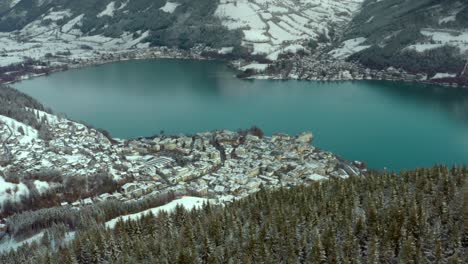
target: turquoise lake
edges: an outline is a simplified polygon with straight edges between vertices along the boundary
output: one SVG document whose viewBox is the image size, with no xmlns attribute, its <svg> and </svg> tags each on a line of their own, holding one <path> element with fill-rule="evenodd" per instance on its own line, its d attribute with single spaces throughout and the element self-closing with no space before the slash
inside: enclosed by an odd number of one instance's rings
<svg viewBox="0 0 468 264">
<path fill-rule="evenodd" d="M 334 152 L 345 159 L 365 161 L 371 168 L 397 170 L 440 164 L 468 164 L 468 90 L 408 83 L 377 81 L 365 81 L 326 83 L 307 81 L 244 80 L 236 79 L 235 73 L 222 62 L 175 60 L 145 60 L 116 63 L 62 72 L 21 82 L 13 85 L 18 89 L 34 97 L 58 113 L 63 113 L 71 119 L 86 122 L 96 127 L 108 130 L 113 137 L 126 138 L 155 135 L 164 130 L 166 134 L 189 134 L 211 130 L 248 128 L 255 125 L 264 130 L 266 134 L 283 133 L 297 134 L 304 131 L 311 131 L 315 134 L 314 146 Z"/>
</svg>

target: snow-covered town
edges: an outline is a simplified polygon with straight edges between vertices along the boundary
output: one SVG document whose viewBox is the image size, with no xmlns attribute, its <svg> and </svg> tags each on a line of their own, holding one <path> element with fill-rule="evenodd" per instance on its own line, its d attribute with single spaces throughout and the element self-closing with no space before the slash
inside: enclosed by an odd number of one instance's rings
<svg viewBox="0 0 468 264">
<path fill-rule="evenodd" d="M 468 0 L 133 0 L 0 0 L 0 264 L 78 263 L 468 263 L 468 202 L 468 137 Z"/>
<path fill-rule="evenodd" d="M 220 131 L 201 133 L 191 136 L 163 136 L 127 140 L 109 139 L 96 130 L 80 124 L 39 111 L 35 111 L 36 115 L 49 124 L 50 141 L 39 139 L 37 130 L 6 117 L 1 118 L 0 133 L 3 144 L 2 157 L 9 156 L 1 163 L 0 170 L 4 183 L 0 195 L 2 201 L 27 196 L 30 190 L 21 182 L 8 182 L 9 175 L 41 175 L 45 172 L 58 171 L 63 175 L 76 176 L 84 176 L 100 174 L 109 174 L 116 181 L 122 182 L 121 187 L 113 193 L 102 193 L 97 196 L 71 202 L 63 202 L 62 206 L 79 206 L 109 199 L 128 200 L 139 199 L 148 195 L 157 195 L 163 192 L 191 193 L 212 198 L 232 199 L 244 197 L 259 190 L 260 186 L 267 187 L 292 186 L 333 177 L 347 177 L 351 175 L 360 175 L 365 166 L 357 162 L 352 164 L 341 160 L 330 153 L 318 150 L 311 145 L 313 138 L 312 133 L 304 133 L 298 136 L 292 136 L 280 134 L 262 138 L 249 132 Z M 60 187 L 59 184 L 38 178 L 33 182 L 38 192 L 46 192 Z"/>
</svg>

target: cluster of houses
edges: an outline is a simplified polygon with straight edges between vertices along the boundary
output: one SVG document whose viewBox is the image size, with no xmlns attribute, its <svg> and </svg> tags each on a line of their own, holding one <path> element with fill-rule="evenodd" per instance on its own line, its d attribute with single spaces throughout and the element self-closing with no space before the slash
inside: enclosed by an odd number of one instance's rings
<svg viewBox="0 0 468 264">
<path fill-rule="evenodd" d="M 347 177 L 353 174 L 358 175 L 362 172 L 358 165 L 342 161 L 332 154 L 315 149 L 311 144 L 313 137 L 310 132 L 295 136 L 281 134 L 261 138 L 252 134 L 227 131 L 217 131 L 202 133 L 191 136 L 164 136 L 125 140 L 111 140 L 92 128 L 47 114 L 41 113 L 47 117 L 52 140 L 45 141 L 32 134 L 17 134 L 6 142 L 13 155 L 13 160 L 9 165 L 0 167 L 0 172 L 15 171 L 21 173 L 34 173 L 57 169 L 64 175 L 95 175 L 102 173 L 113 176 L 114 180 L 126 183 L 112 193 L 106 193 L 77 201 L 71 204 L 63 203 L 63 206 L 82 206 L 111 199 L 125 201 L 144 198 L 148 195 L 157 195 L 164 192 L 193 193 L 214 198 L 232 197 L 239 198 L 257 191 L 263 187 L 293 186 L 311 181 L 326 179 L 330 177 Z M 51 189 L 58 185 L 49 184 Z"/>
<path fill-rule="evenodd" d="M 345 61 L 321 54 L 317 53 L 303 56 L 297 54 L 290 57 L 282 58 L 272 64 L 269 68 L 268 72 L 258 74 L 265 74 L 269 77 L 275 79 L 300 79 L 307 80 L 330 81 L 359 80 L 396 80 L 419 81 L 423 81 L 427 79 L 427 74 L 410 74 L 402 70 L 391 67 L 381 70 L 370 69 L 365 67 L 358 63 Z"/>
<path fill-rule="evenodd" d="M 155 47 L 140 49 L 133 49 L 115 50 L 111 52 L 106 50 L 93 52 L 92 56 L 86 56 L 56 59 L 58 63 L 66 65 L 70 67 L 81 67 L 119 61 L 149 59 L 160 59 L 164 58 L 177 59 L 187 59 L 202 60 L 206 58 L 201 54 L 210 51 L 218 51 L 202 45 L 197 45 L 189 50 L 185 50 L 169 47 L 161 46 L 163 47 Z"/>
<path fill-rule="evenodd" d="M 164 192 L 193 193 L 203 196 L 222 199 L 226 197 L 241 198 L 258 191 L 261 187 L 270 188 L 285 186 L 293 186 L 313 181 L 327 179 L 331 177 L 340 177 L 344 178 L 350 175 L 359 175 L 363 172 L 354 164 L 343 162 L 330 153 L 317 150 L 311 145 L 312 133 L 305 133 L 297 137 L 286 135 L 275 135 L 271 137 L 260 138 L 253 135 L 241 135 L 236 132 L 226 131 L 218 131 L 198 134 L 192 137 L 181 136 L 166 138 L 142 139 L 130 142 L 128 146 L 138 146 L 137 149 L 159 149 L 152 155 L 145 153 L 138 157 L 135 152 L 130 157 L 134 162 L 143 161 L 150 174 L 141 174 L 137 179 L 122 186 L 118 193 L 119 199 L 110 194 L 106 194 L 106 198 L 125 200 L 140 199 L 148 195 L 157 195 Z M 174 158 L 169 156 L 172 152 L 179 154 L 178 161 Z M 180 158 L 184 164 L 180 164 Z M 98 197 L 97 201 L 103 197 Z"/>
</svg>

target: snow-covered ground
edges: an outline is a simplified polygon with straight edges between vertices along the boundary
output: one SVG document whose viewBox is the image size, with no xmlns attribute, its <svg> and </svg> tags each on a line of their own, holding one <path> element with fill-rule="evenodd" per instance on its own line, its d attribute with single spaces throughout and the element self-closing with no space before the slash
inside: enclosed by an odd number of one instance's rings
<svg viewBox="0 0 468 264">
<path fill-rule="evenodd" d="M 39 193 L 41 193 L 41 194 L 47 191 L 50 187 L 49 183 L 45 181 L 36 180 L 35 179 L 34 184 Z"/>
<path fill-rule="evenodd" d="M 311 174 L 313 175 L 309 175 L 308 178 L 308 179 L 316 181 L 324 180 L 328 179 L 327 178 L 321 175 L 317 174 Z"/>
<path fill-rule="evenodd" d="M 78 28 L 81 24 L 84 17 L 83 14 L 73 16 L 69 10 L 64 10 L 58 11 L 50 10 L 36 20 L 25 26 L 22 30 L 10 33 L 0 33 L 0 67 L 21 62 L 28 58 L 40 60 L 47 60 L 47 56 L 54 55 L 68 54 L 69 59 L 91 60 L 96 58 L 98 53 L 106 53 L 110 54 L 135 48 L 147 48 L 149 45 L 143 41 L 148 36 L 149 32 L 137 32 L 140 36 L 134 36 L 133 32 L 125 32 L 119 37 L 115 38 L 111 38 L 100 35 L 86 36 Z M 124 4 L 118 8 L 113 1 L 96 16 L 113 16 L 114 11 L 120 9 Z M 60 27 L 57 22 L 64 18 L 69 19 L 69 21 Z M 43 21 L 49 21 L 49 23 L 43 23 Z"/>
<path fill-rule="evenodd" d="M 10 8 L 11 8 L 18 4 L 21 0 L 12 0 L 10 3 Z"/>
<path fill-rule="evenodd" d="M 3 177 L 0 177 L 0 208 L 4 207 L 3 206 L 3 203 L 8 200 L 13 201 L 20 201 L 21 197 L 23 196 L 27 196 L 29 195 L 29 191 L 26 185 L 22 183 L 17 184 L 9 182 L 6 182 Z"/>
<path fill-rule="evenodd" d="M 341 59 L 343 59 L 355 53 L 368 48 L 371 46 L 369 45 L 363 45 L 363 44 L 366 40 L 366 38 L 360 37 L 359 38 L 351 39 L 344 41 L 339 48 L 332 50 L 329 54 L 336 58 Z"/>
<path fill-rule="evenodd" d="M 463 10 L 463 7 L 459 8 L 457 8 L 453 10 L 450 13 L 450 14 L 444 17 L 441 17 L 438 22 L 440 23 L 438 24 L 442 24 L 455 21 L 457 16 L 459 12 Z"/>
<path fill-rule="evenodd" d="M 171 212 L 178 206 L 183 206 L 185 209 L 190 210 L 194 208 L 199 208 L 205 203 L 209 202 L 213 203 L 214 201 L 203 198 L 195 197 L 183 197 L 173 201 L 163 206 L 158 207 L 150 209 L 137 213 L 129 215 L 121 216 L 106 222 L 106 227 L 113 228 L 119 220 L 126 221 L 131 220 L 135 220 L 141 217 L 150 213 L 150 212 L 155 215 L 162 211 Z"/>
<path fill-rule="evenodd" d="M 168 0 L 164 6 L 159 9 L 161 10 L 168 13 L 172 13 L 176 10 L 179 5 L 180 7 L 180 4 L 175 2 L 169 2 Z"/>
<path fill-rule="evenodd" d="M 468 55 L 468 31 L 443 30 L 441 29 L 425 29 L 421 30 L 421 34 L 425 36 L 430 38 L 434 43 L 419 43 L 408 47 L 409 49 L 413 49 L 417 51 L 417 52 L 421 52 L 441 47 L 445 45 L 454 46 L 459 48 L 462 54 L 464 53 Z"/>
<path fill-rule="evenodd" d="M 243 45 L 252 48 L 253 54 L 266 54 L 270 60 L 276 60 L 279 54 L 286 52 L 285 48 L 293 44 L 300 45 L 304 48 L 309 40 L 315 40 L 321 35 L 327 36 L 332 27 L 339 27 L 350 21 L 352 17 L 362 4 L 363 0 L 346 0 L 342 1 L 330 0 L 273 0 L 269 1 L 263 0 L 221 0 L 220 4 L 215 13 L 222 21 L 223 24 L 230 29 L 240 29 L 244 32 Z"/>
<path fill-rule="evenodd" d="M 11 136 L 19 139 L 19 144 L 28 143 L 38 138 L 38 134 L 37 130 L 31 127 L 17 121 L 8 117 L 0 115 L 0 124 L 4 124 L 10 128 Z M 23 135 L 20 131 L 21 129 L 24 133 Z M 7 135 L 2 135 L 5 136 L 10 136 L 9 134 Z M 0 139 L 2 138 L 0 135 Z"/>
<path fill-rule="evenodd" d="M 252 54 L 260 54 L 265 55 L 272 60 L 276 60 L 281 53 L 288 52 L 294 52 L 306 48 L 308 41 L 317 39 L 320 35 L 328 36 L 331 29 L 337 30 L 351 20 L 352 16 L 359 10 L 363 0 L 270 0 L 221 0 L 215 14 L 228 29 L 241 29 L 244 34 L 242 45 L 251 49 Z M 84 18 L 84 14 L 72 14 L 70 10 L 59 10 L 51 9 L 21 30 L 11 33 L 0 33 L 0 66 L 22 62 L 26 58 L 47 60 L 46 56 L 61 54 L 66 54 L 69 59 L 91 60 L 96 58 L 98 53 L 105 54 L 136 48 L 146 48 L 150 45 L 144 41 L 150 32 L 126 32 L 115 38 L 111 38 L 100 35 L 89 36 L 82 33 L 79 28 Z M 112 17 L 115 11 L 124 8 L 127 3 L 119 4 L 112 0 L 103 10 L 99 10 L 97 17 Z M 165 12 L 173 14 L 181 4 L 174 0 L 169 0 L 160 9 Z M 63 19 L 68 21 L 63 25 L 57 25 Z"/>
<path fill-rule="evenodd" d="M 267 69 L 269 65 L 269 64 L 252 63 L 244 66 L 240 68 L 243 72 L 244 71 L 248 69 L 250 69 L 258 71 L 263 71 Z"/>
<path fill-rule="evenodd" d="M 0 242 L 0 253 L 2 252 L 6 252 L 11 250 L 15 250 L 20 247 L 24 245 L 33 243 L 34 242 L 39 242 L 42 238 L 45 232 L 41 232 L 27 239 L 20 241 L 16 241 L 15 239 L 11 238 L 5 238 L 1 241 Z"/>
<path fill-rule="evenodd" d="M 456 74 L 444 73 L 439 73 L 435 74 L 431 79 L 435 80 L 434 79 L 453 78 L 457 76 Z"/>
<path fill-rule="evenodd" d="M 18 249 L 20 247 L 28 244 L 32 244 L 34 242 L 39 243 L 43 237 L 43 236 L 45 232 L 44 231 L 36 234 L 28 238 L 21 241 L 18 241 L 13 238 L 9 237 L 7 237 L 3 238 L 0 242 L 0 253 Z M 74 239 L 75 235 L 75 231 L 71 231 L 73 232 L 67 232 L 63 240 L 64 243 L 68 243 Z"/>
<path fill-rule="evenodd" d="M 115 2 L 110 2 L 103 11 L 98 14 L 97 17 L 101 17 L 106 16 L 112 17 L 113 16 L 116 9 L 115 4 Z"/>
</svg>

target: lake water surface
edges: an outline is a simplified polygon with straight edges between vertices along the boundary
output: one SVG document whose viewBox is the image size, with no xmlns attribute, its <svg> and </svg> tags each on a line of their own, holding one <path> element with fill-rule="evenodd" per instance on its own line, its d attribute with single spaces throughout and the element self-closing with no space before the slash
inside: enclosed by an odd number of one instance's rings
<svg viewBox="0 0 468 264">
<path fill-rule="evenodd" d="M 235 130 L 257 125 L 268 134 L 280 132 L 294 134 L 311 130 L 315 136 L 314 145 L 333 152 L 346 159 L 366 161 L 370 167 L 381 169 L 385 167 L 394 170 L 406 169 L 437 164 L 468 164 L 468 91 L 427 85 L 372 81 L 325 83 L 305 81 L 244 80 L 235 78 L 235 73 L 220 62 L 175 60 L 148 60 L 116 63 L 58 73 L 45 77 L 41 77 L 15 84 L 16 88 L 34 97 L 58 113 L 63 113 L 71 119 L 83 121 L 96 127 L 106 129 L 115 137 L 125 138 L 154 135 L 163 130 L 168 134 L 187 134 L 219 129 Z"/>
</svg>

